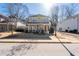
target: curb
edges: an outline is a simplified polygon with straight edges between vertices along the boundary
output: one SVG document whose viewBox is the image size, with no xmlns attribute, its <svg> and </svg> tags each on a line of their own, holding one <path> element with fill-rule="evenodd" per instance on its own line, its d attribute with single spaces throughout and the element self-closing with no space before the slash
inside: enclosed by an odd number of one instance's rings
<svg viewBox="0 0 79 59">
<path fill-rule="evenodd" d="M 61 43 L 59 42 L 58 42 L 50 40 L 51 41 L 43 40 L 12 40 L 8 39 L 10 40 L 0 40 L 0 43 Z M 61 42 L 64 43 L 72 43 L 70 42 Z"/>
</svg>

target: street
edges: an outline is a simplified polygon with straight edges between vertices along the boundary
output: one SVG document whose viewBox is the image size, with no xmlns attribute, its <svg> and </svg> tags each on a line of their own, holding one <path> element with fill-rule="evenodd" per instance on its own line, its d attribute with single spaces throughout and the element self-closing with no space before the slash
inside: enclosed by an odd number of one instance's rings
<svg viewBox="0 0 79 59">
<path fill-rule="evenodd" d="M 0 55 L 11 55 L 11 56 L 15 55 L 18 56 L 16 55 L 21 56 L 21 55 L 25 56 L 23 55 L 30 56 L 30 55 L 33 56 L 31 55 L 42 56 L 58 56 L 56 55 L 61 56 L 71 56 L 69 54 L 61 44 L 30 44 L 24 43 L 26 44 L 22 43 L 18 44 L 20 43 L 0 43 Z M 15 48 L 14 49 L 14 47 L 15 47 Z"/>
<path fill-rule="evenodd" d="M 4 56 L 70 56 L 69 52 L 60 44 L 52 44 L 54 43 L 48 44 L 49 43 L 41 44 L 35 44 L 31 43 L 33 44 L 29 43 L 0 43 L 0 57 L 1 55 Z M 65 44 L 65 45 L 75 56 L 79 56 L 79 44 Z"/>
</svg>

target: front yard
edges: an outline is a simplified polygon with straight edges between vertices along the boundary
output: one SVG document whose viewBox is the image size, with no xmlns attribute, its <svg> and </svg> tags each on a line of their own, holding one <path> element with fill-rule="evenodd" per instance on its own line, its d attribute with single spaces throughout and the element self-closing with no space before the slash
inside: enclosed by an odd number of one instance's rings
<svg viewBox="0 0 79 59">
<path fill-rule="evenodd" d="M 10 32 L 0 32 L 0 39 L 3 38 L 7 37 L 11 35 L 12 35 L 12 33 Z M 20 33 L 18 32 L 14 32 L 13 31 L 13 35 Z"/>
<path fill-rule="evenodd" d="M 4 37 L 3 39 L 29 39 L 40 40 L 41 39 L 46 40 L 50 40 L 49 35 L 50 34 L 37 34 L 29 33 L 19 32 L 21 33 L 16 32 L 19 34 L 15 34 Z"/>
</svg>

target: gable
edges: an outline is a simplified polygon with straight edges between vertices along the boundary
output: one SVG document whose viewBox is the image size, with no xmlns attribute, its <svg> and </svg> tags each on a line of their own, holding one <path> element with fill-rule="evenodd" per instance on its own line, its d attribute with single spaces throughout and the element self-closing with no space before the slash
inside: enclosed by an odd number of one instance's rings
<svg viewBox="0 0 79 59">
<path fill-rule="evenodd" d="M 37 22 L 45 23 L 49 22 L 49 17 L 47 16 L 39 15 L 35 15 L 37 16 L 33 16 L 29 17 L 29 21 L 27 22 L 34 22 L 32 23 Z"/>
</svg>

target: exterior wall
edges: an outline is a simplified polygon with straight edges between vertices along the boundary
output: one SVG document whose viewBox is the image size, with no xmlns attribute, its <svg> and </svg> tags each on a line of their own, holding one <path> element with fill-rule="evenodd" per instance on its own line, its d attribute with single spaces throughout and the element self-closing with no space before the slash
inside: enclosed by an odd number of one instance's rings
<svg viewBox="0 0 79 59">
<path fill-rule="evenodd" d="M 2 17 L 0 17 L 0 32 L 10 31 L 9 30 L 9 24 L 5 21 L 7 20 Z"/>
<path fill-rule="evenodd" d="M 26 30 L 27 27 L 25 23 L 19 19 L 17 18 L 11 18 L 10 21 L 10 23 L 14 25 L 14 30 L 20 29 L 25 30 Z"/>
<path fill-rule="evenodd" d="M 50 18 L 46 16 L 45 16 L 35 15 L 37 16 L 33 16 L 29 17 L 28 24 L 27 22 L 28 30 L 28 31 L 33 30 L 44 30 L 46 32 L 50 31 L 49 30 L 49 20 Z"/>
<path fill-rule="evenodd" d="M 19 28 L 23 28 L 27 26 L 26 25 L 20 22 L 17 22 L 17 26 L 15 27 Z"/>
<path fill-rule="evenodd" d="M 7 31 L 7 27 L 6 24 L 0 24 L 0 32 L 2 32 Z"/>
<path fill-rule="evenodd" d="M 14 27 L 14 26 L 8 23 L 0 23 L 0 32 L 4 32 L 11 31 Z"/>
<path fill-rule="evenodd" d="M 28 24 L 28 30 L 33 30 L 31 31 L 36 30 L 43 30 L 47 32 L 49 29 L 49 24 L 44 24 L 46 25 L 42 24 L 41 25 L 37 24 Z"/>
<path fill-rule="evenodd" d="M 39 17 L 41 18 L 37 17 L 29 17 L 29 22 L 49 22 L 49 18 L 47 17 Z"/>
<path fill-rule="evenodd" d="M 65 31 L 67 28 L 67 30 L 71 30 L 78 29 L 77 26 L 77 18 L 71 18 L 69 19 L 68 19 L 60 23 L 58 23 L 57 28 L 58 31 Z M 78 23 L 79 23 L 79 22 L 78 21 Z"/>
</svg>

